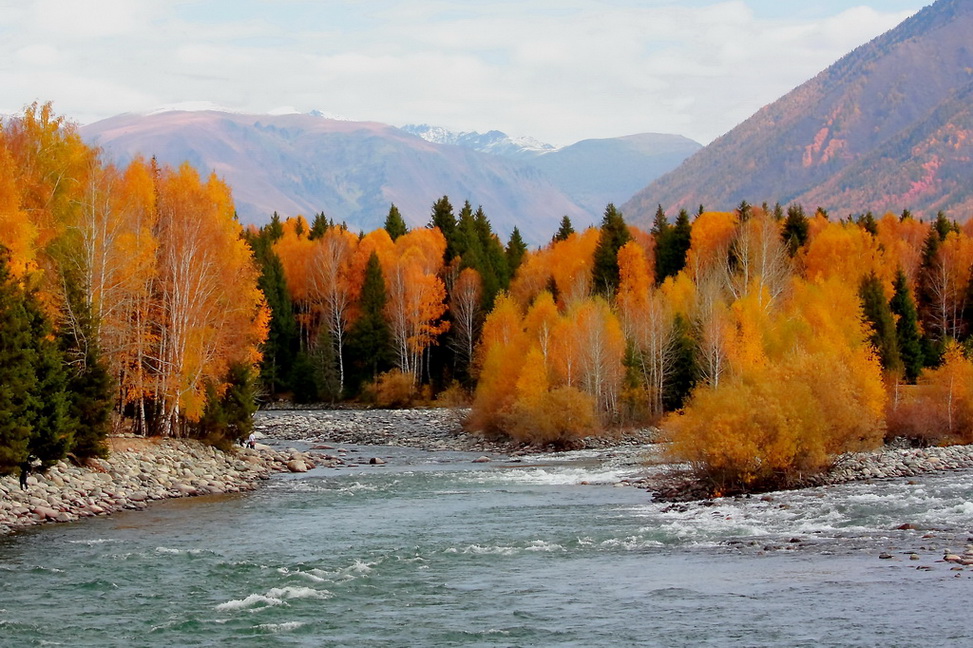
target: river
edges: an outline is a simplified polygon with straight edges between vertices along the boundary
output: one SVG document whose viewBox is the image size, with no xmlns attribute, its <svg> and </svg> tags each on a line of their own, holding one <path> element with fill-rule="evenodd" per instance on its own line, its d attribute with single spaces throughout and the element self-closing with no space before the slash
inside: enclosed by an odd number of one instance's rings
<svg viewBox="0 0 973 648">
<path fill-rule="evenodd" d="M 620 453 L 579 452 L 523 458 L 519 463 L 472 464 L 473 454 L 353 446 L 350 453 L 384 458 L 386 465 L 313 470 L 303 475 L 279 475 L 251 494 L 162 501 L 143 511 L 35 529 L 0 539 L 0 646 L 386 646 L 573 646 L 586 648 L 634 646 L 973 646 L 973 617 L 965 610 L 973 585 L 973 573 L 940 561 L 946 548 L 962 552 L 973 529 L 973 483 L 970 472 L 959 472 L 685 505 L 654 504 L 645 491 L 613 485 L 632 468 L 633 457 Z"/>
</svg>

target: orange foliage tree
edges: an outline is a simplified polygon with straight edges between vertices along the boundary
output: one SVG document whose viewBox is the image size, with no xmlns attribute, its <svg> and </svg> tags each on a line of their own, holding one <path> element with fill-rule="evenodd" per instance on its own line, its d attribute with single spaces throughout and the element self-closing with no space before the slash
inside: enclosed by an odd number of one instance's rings
<svg viewBox="0 0 973 648">
<path fill-rule="evenodd" d="M 177 169 L 163 168 L 157 180 L 158 231 L 156 340 L 158 345 L 154 355 L 161 431 L 165 434 L 177 434 L 181 420 L 196 421 L 204 410 L 206 381 L 222 385 L 230 363 L 238 362 L 253 366 L 259 359 L 258 345 L 265 339 L 268 316 L 262 295 L 257 287 L 257 271 L 249 249 L 241 237 L 241 228 L 235 217 L 228 187 L 214 176 L 203 183 L 194 169 L 185 164 Z"/>
<path fill-rule="evenodd" d="M 674 456 L 691 464 L 716 492 L 722 493 L 761 487 L 785 485 L 827 468 L 840 452 L 869 448 L 882 441 L 885 395 L 880 366 L 868 339 L 855 289 L 836 280 L 809 282 L 795 280 L 787 302 L 768 312 L 755 293 L 733 306 L 739 329 L 729 373 L 717 387 L 706 386 L 696 389 L 684 411 L 671 417 L 668 422 Z"/>
</svg>

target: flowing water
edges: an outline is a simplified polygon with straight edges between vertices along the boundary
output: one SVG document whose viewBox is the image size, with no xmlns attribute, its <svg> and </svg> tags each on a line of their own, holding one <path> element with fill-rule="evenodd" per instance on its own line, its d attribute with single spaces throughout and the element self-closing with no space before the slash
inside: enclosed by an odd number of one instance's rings
<svg viewBox="0 0 973 648">
<path fill-rule="evenodd" d="M 143 511 L 42 528 L 0 539 L 0 646 L 573 646 L 586 648 L 633 646 L 973 646 L 973 620 L 967 610 L 973 585 L 973 571 L 954 571 L 940 560 L 946 547 L 962 552 L 973 529 L 973 483 L 969 472 L 774 494 L 771 498 L 729 499 L 713 504 L 670 505 L 653 503 L 645 491 L 611 485 L 632 469 L 631 457 L 584 452 L 528 458 L 519 463 L 473 464 L 472 455 L 387 448 L 351 448 L 361 454 L 385 457 L 389 464 L 277 476 L 254 494 L 162 501 Z"/>
</svg>

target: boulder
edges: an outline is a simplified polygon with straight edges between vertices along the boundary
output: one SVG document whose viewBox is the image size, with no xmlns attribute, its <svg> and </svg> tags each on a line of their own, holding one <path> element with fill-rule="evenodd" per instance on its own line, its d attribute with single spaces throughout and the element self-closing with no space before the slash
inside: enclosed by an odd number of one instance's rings
<svg viewBox="0 0 973 648">
<path fill-rule="evenodd" d="M 300 473 L 307 472 L 307 467 L 304 461 L 300 459 L 292 459 L 286 463 L 286 467 L 293 473 Z"/>
</svg>

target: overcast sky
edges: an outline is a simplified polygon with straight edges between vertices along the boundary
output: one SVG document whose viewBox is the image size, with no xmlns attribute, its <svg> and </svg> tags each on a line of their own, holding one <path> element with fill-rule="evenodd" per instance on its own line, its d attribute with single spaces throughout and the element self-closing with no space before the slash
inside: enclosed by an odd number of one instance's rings
<svg viewBox="0 0 973 648">
<path fill-rule="evenodd" d="M 182 102 L 209 102 L 235 111 L 262 113 L 287 108 L 392 124 L 427 123 L 457 130 L 501 130 L 513 136 L 531 136 L 560 146 L 587 138 L 650 132 L 679 133 L 705 144 L 861 44 L 890 29 L 929 2 L 925 0 L 483 0 L 479 1 L 425 0 L 330 1 L 326 0 L 0 0 L 0 113 L 15 113 L 34 100 L 53 100 L 56 111 L 80 123 Z"/>
</svg>

